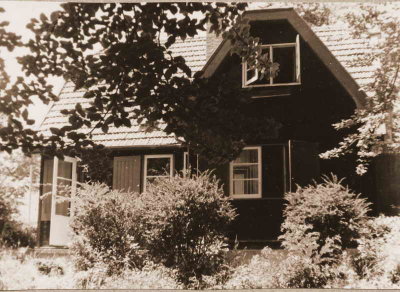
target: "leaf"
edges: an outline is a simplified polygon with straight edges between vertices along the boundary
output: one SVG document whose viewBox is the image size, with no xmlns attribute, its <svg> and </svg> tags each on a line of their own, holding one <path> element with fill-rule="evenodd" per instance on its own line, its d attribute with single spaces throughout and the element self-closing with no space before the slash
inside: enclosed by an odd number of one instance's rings
<svg viewBox="0 0 400 292">
<path fill-rule="evenodd" d="M 59 136 L 60 134 L 60 129 L 52 127 L 51 126 L 50 130 L 53 135 Z"/>
<path fill-rule="evenodd" d="M 25 108 L 23 112 L 22 113 L 22 117 L 25 119 L 23 120 L 28 120 L 28 110 L 26 109 Z"/>
<path fill-rule="evenodd" d="M 80 103 L 77 103 L 75 107 L 75 110 L 83 117 L 85 117 L 85 113 Z"/>
<path fill-rule="evenodd" d="M 107 133 L 109 128 L 107 124 L 103 124 L 101 128 L 104 133 Z"/>
</svg>

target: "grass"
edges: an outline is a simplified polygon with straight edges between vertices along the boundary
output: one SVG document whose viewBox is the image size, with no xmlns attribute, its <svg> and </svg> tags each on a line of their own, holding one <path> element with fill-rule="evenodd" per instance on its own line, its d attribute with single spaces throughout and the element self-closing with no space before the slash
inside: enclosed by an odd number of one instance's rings
<svg viewBox="0 0 400 292">
<path fill-rule="evenodd" d="M 0 250 L 0 290 L 43 289 L 157 289 L 165 288 L 176 289 L 183 287 L 177 282 L 173 271 L 160 265 L 149 264 L 142 270 L 128 270 L 119 275 L 106 275 L 106 268 L 99 262 L 94 268 L 88 271 L 75 271 L 71 257 L 37 258 L 25 253 L 23 249 L 17 250 L 6 249 L 8 250 Z M 379 246 L 378 262 L 373 265 L 367 277 L 359 278 L 347 260 L 342 263 L 342 269 L 346 276 L 345 281 L 332 288 L 391 289 L 400 289 L 400 217 L 380 217 L 375 219 L 377 223 L 389 226 L 392 230 L 385 236 L 384 240 L 374 239 L 374 245 Z M 257 288 L 278 288 L 279 284 L 278 280 L 283 276 L 285 266 L 277 268 L 289 255 L 281 251 L 264 249 L 260 254 L 254 256 L 249 260 L 244 261 L 243 254 L 233 257 L 230 262 L 230 266 L 234 269 L 224 284 L 218 284 L 210 277 L 210 288 L 236 289 Z"/>
<path fill-rule="evenodd" d="M 71 289 L 75 287 L 74 274 L 72 263 L 63 257 L 47 259 L 39 259 L 29 255 L 25 255 L 12 250 L 2 250 L 0 253 L 0 290 L 40 289 Z"/>
<path fill-rule="evenodd" d="M 168 269 L 158 266 L 154 266 L 148 265 L 141 271 L 132 270 L 123 272 L 121 276 L 106 276 L 104 267 L 100 264 L 94 268 L 88 271 L 76 271 L 70 258 L 68 257 L 38 258 L 25 254 L 23 249 L 17 250 L 6 249 L 8 250 L 0 250 L 0 290 L 46 289 L 153 289 L 179 289 L 181 287 L 170 274 Z"/>
</svg>

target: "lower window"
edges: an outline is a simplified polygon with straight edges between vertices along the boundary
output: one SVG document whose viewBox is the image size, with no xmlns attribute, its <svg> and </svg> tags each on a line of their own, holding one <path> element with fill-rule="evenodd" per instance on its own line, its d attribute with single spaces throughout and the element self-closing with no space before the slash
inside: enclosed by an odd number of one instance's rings
<svg viewBox="0 0 400 292">
<path fill-rule="evenodd" d="M 144 165 L 144 190 L 146 190 L 146 185 L 153 182 L 156 178 L 167 177 L 172 176 L 173 172 L 173 155 L 169 154 L 164 154 L 162 155 L 146 155 Z"/>
<path fill-rule="evenodd" d="M 230 163 L 230 193 L 231 197 L 236 198 L 261 198 L 261 147 L 245 147 L 239 156 L 235 160 Z"/>
</svg>

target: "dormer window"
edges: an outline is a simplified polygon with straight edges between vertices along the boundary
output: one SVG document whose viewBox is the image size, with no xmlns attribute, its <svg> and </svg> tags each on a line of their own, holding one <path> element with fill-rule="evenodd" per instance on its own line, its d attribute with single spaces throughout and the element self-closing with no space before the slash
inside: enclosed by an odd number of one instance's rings
<svg viewBox="0 0 400 292">
<path fill-rule="evenodd" d="M 267 45 L 262 45 L 262 53 L 268 55 L 272 63 L 279 63 L 279 70 L 275 76 L 262 77 L 257 69 L 249 68 L 247 62 L 243 62 L 243 88 L 280 86 L 297 85 L 301 84 L 300 75 L 300 52 L 299 35 L 297 35 L 296 42 L 292 43 L 271 44 Z"/>
</svg>

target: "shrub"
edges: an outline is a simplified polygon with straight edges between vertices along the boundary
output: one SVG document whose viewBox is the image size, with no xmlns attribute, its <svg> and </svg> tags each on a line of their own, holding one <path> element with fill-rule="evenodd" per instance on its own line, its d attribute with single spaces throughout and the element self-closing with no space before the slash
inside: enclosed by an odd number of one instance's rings
<svg viewBox="0 0 400 292">
<path fill-rule="evenodd" d="M 398 264 L 394 270 L 390 272 L 390 279 L 393 284 L 396 284 L 400 283 L 400 264 Z"/>
<path fill-rule="evenodd" d="M 343 186 L 335 175 L 330 179 L 324 176 L 324 183 L 312 185 L 303 188 L 299 187 L 295 193 L 286 193 L 285 198 L 287 202 L 284 212 L 284 221 L 281 228 L 283 234 L 280 238 L 284 247 L 289 250 L 298 251 L 306 247 L 301 243 L 307 234 L 313 234 L 314 240 L 319 252 L 329 239 L 340 243 L 342 248 L 354 246 L 362 231 L 362 228 L 366 223 L 368 219 L 367 214 L 370 204 L 366 200 L 351 192 L 348 188 Z"/>
<path fill-rule="evenodd" d="M 281 272 L 279 266 L 287 256 L 280 250 L 273 250 L 267 247 L 262 250 L 260 254 L 252 257 L 249 263 L 239 265 L 233 268 L 229 279 L 223 286 L 217 288 L 230 289 L 249 289 L 272 288 L 280 288 L 280 287 L 275 278 L 277 271 Z"/>
<path fill-rule="evenodd" d="M 73 232 L 73 240 L 71 248 L 77 268 L 81 270 L 86 270 L 92 268 L 96 262 L 103 262 L 108 268 L 108 272 L 117 273 L 126 268 L 140 268 L 143 264 L 143 251 L 139 250 L 138 238 L 141 228 L 139 218 L 141 214 L 139 195 L 134 193 L 126 193 L 114 190 L 112 191 L 104 184 L 94 183 L 96 184 L 83 184 L 79 190 L 74 201 L 75 205 L 74 214 L 72 218 L 71 225 Z"/>
<path fill-rule="evenodd" d="M 316 264 L 316 261 L 306 256 L 283 250 L 275 250 L 267 247 L 262 250 L 260 255 L 254 256 L 248 264 L 240 265 L 234 269 L 229 280 L 223 286 L 224 289 L 228 289 L 279 288 L 319 288 L 335 284 L 337 280 L 342 278 L 342 271 L 338 269 L 332 270 L 329 266 Z"/>
<path fill-rule="evenodd" d="M 283 234 L 280 237 L 283 246 L 290 254 L 285 265 L 286 272 L 283 277 L 288 288 L 321 288 L 336 280 L 345 277 L 339 268 L 343 257 L 343 250 L 347 247 L 354 245 L 361 236 L 363 228 L 368 220 L 367 214 L 370 205 L 366 200 L 351 192 L 348 188 L 343 186 L 336 176 L 332 176 L 332 178 L 324 177 L 322 184 L 310 185 L 306 187 L 298 187 L 296 192 L 284 195 L 287 202 L 283 213 L 285 218 L 281 228 Z"/>
<path fill-rule="evenodd" d="M 374 276 L 382 274 L 383 270 L 379 263 L 385 259 L 382 255 L 382 250 L 381 250 L 385 243 L 386 239 L 386 235 L 390 232 L 390 228 L 386 225 L 377 223 L 376 219 L 372 219 L 367 222 L 364 228 L 359 239 L 357 239 L 358 244 L 356 252 L 350 256 L 350 264 L 354 271 L 360 279 L 366 278 L 370 278 Z"/>
<path fill-rule="evenodd" d="M 21 223 L 14 220 L 12 215 L 17 211 L 14 207 L 13 201 L 5 196 L 0 196 L 0 246 L 7 247 L 15 248 L 20 247 L 34 247 L 35 243 L 35 232 L 34 228 L 25 226 Z"/>
<path fill-rule="evenodd" d="M 350 265 L 355 271 L 357 278 L 352 280 L 350 284 L 353 287 L 377 287 L 384 284 L 384 288 L 392 288 L 391 284 L 397 284 L 399 276 L 400 256 L 400 217 L 389 217 L 379 216 L 381 217 L 371 219 L 365 229 L 361 238 L 357 241 L 359 242 L 356 253 L 350 257 Z"/>
<path fill-rule="evenodd" d="M 197 176 L 189 177 L 181 177 L 177 176 L 158 180 L 148 187 L 142 198 L 144 208 L 142 221 L 143 226 L 147 231 L 144 235 L 147 249 L 153 260 L 166 266 L 177 270 L 179 280 L 188 286 L 194 285 L 199 289 L 202 285 L 203 276 L 209 276 L 219 273 L 223 267 L 225 254 L 224 233 L 228 225 L 234 218 L 236 214 L 215 177 L 206 172 Z"/>
<path fill-rule="evenodd" d="M 82 185 L 75 199 L 74 215 L 71 224 L 73 235 L 72 253 L 78 270 L 96 271 L 95 262 L 102 262 L 107 268 L 108 275 L 122 273 L 122 271 L 142 269 L 146 261 L 160 264 L 177 271 L 178 279 L 188 287 L 202 288 L 207 283 L 206 276 L 213 276 L 212 283 L 224 277 L 223 273 L 226 247 L 224 241 L 224 233 L 228 225 L 236 215 L 217 180 L 207 172 L 198 176 L 188 177 L 175 177 L 156 180 L 154 184 L 149 185 L 146 192 L 142 194 L 126 193 L 111 190 L 103 184 Z"/>
<path fill-rule="evenodd" d="M 22 224 L 13 220 L 11 220 L 4 223 L 0 235 L 0 245 L 7 247 L 15 248 L 22 247 L 29 247 L 33 248 L 36 242 L 35 238 L 36 230 L 32 227 L 25 226 Z"/>
</svg>

